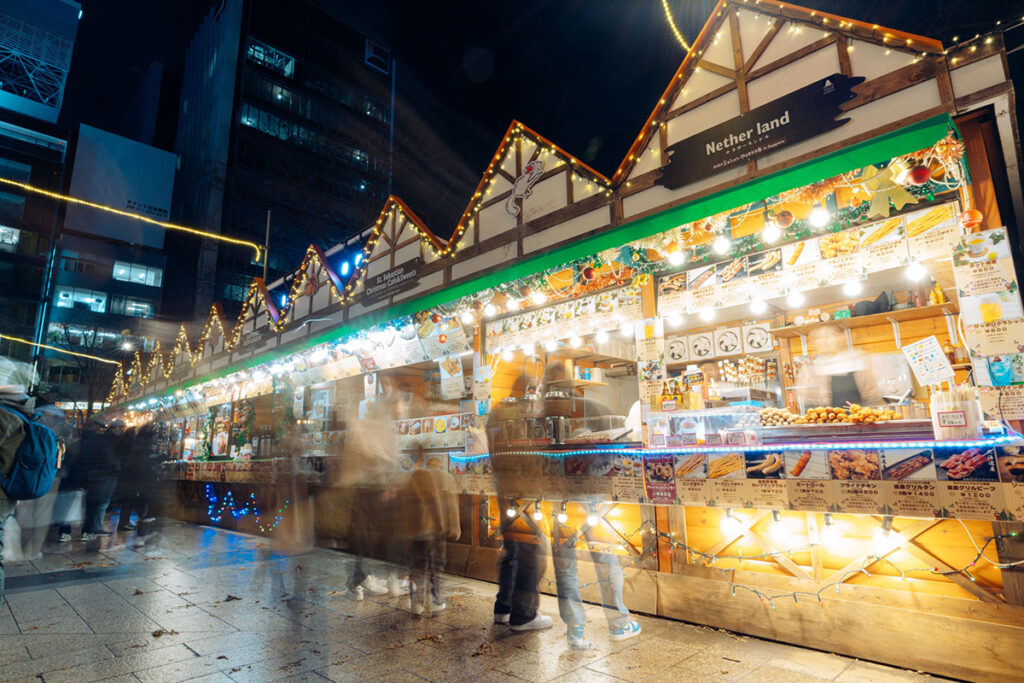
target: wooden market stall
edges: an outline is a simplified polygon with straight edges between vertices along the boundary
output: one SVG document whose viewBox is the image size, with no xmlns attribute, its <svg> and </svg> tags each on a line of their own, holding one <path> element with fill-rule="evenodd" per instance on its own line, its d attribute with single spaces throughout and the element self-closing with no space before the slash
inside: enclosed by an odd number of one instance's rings
<svg viewBox="0 0 1024 683">
<path fill-rule="evenodd" d="M 109 398 L 124 412 L 160 423 L 181 517 L 269 534 L 290 515 L 273 483 L 300 473 L 315 487 L 318 541 L 344 549 L 348 532 L 342 465 L 346 444 L 384 406 L 399 477 L 418 467 L 437 470 L 460 499 L 463 537 L 448 546 L 448 571 L 493 581 L 500 548 L 499 519 L 518 518 L 546 537 L 557 524 L 594 531 L 577 545 L 584 599 L 599 600 L 588 553 L 616 553 L 627 572 L 626 602 L 632 609 L 946 675 L 1007 681 L 1017 676 L 1016 645 L 1024 635 L 1024 544 L 1015 536 L 1024 521 L 1020 420 L 1024 415 L 1024 355 L 1016 345 L 1024 324 L 1018 288 L 1020 185 L 1012 93 L 998 33 L 947 49 L 937 41 L 781 3 L 721 1 L 615 172 L 607 178 L 519 122 L 511 124 L 450 238 L 441 240 L 400 199 L 389 198 L 365 246 L 356 255 L 311 247 L 293 280 L 271 284 L 255 278 L 243 311 L 232 326 L 215 307 L 193 344 L 184 326 L 172 353 L 142 358 L 117 376 Z M 496 437 L 544 474 L 516 481 L 516 494 L 498 500 L 490 458 Z M 555 590 L 550 570 L 540 588 Z"/>
</svg>

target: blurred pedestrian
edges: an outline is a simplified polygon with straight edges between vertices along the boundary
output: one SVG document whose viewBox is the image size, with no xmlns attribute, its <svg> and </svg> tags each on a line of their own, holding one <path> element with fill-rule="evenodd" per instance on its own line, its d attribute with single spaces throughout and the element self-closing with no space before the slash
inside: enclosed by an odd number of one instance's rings
<svg viewBox="0 0 1024 683">
<path fill-rule="evenodd" d="M 413 471 L 401 497 L 400 512 L 400 527 L 408 546 L 407 556 L 410 573 L 410 611 L 419 617 L 428 607 L 432 615 L 447 608 L 440 581 L 440 573 L 444 567 L 446 539 L 457 540 L 461 534 L 457 502 L 454 495 L 443 491 L 439 481 L 441 472 L 421 469 Z"/>
<path fill-rule="evenodd" d="M 125 433 L 126 437 L 119 442 L 122 467 L 118 485 L 120 508 L 118 529 L 122 531 L 131 531 L 142 525 L 147 515 L 149 507 L 149 494 L 156 482 L 152 476 L 152 454 L 155 444 L 155 429 L 152 424 L 147 423 Z M 132 512 L 136 515 L 137 522 L 132 522 Z"/>
<path fill-rule="evenodd" d="M 70 438 L 67 443 L 67 451 L 63 465 L 58 475 L 61 479 L 53 511 L 53 521 L 58 527 L 58 542 L 63 544 L 71 541 L 72 524 L 82 522 L 84 518 L 84 475 L 83 460 L 81 456 L 81 439 L 83 431 L 80 427 L 72 430 Z"/>
<path fill-rule="evenodd" d="M 121 467 L 121 463 L 115 451 L 124 430 L 124 423 L 118 420 L 105 429 L 99 419 L 91 419 L 85 423 L 80 444 L 80 454 L 84 473 L 86 497 L 85 515 L 82 531 L 82 540 L 87 541 L 112 534 L 105 527 L 105 516 L 115 491 Z"/>
<path fill-rule="evenodd" d="M 494 623 L 508 624 L 513 631 L 541 630 L 553 626 L 552 618 L 539 612 L 539 593 L 538 588 L 542 573 L 542 553 L 539 535 L 518 514 L 513 518 L 501 514 L 502 555 L 499 561 L 499 587 L 494 606 Z M 514 382 L 511 395 L 499 403 L 490 416 L 487 426 L 487 436 L 499 502 L 514 505 L 516 498 L 524 493 L 521 489 L 533 468 L 536 457 L 515 452 L 513 441 L 523 415 L 519 400 L 525 392 L 529 383 L 528 378 L 523 375 Z"/>
<path fill-rule="evenodd" d="M 61 481 L 60 470 L 50 489 L 43 497 L 20 502 L 15 513 L 15 517 L 21 529 L 21 551 L 25 560 L 36 560 L 42 558 L 42 549 L 52 521 L 54 507 Z M 51 404 L 39 406 L 37 401 L 37 413 L 39 421 L 48 427 L 66 443 L 71 437 L 72 430 L 65 417 L 64 411 Z"/>
</svg>

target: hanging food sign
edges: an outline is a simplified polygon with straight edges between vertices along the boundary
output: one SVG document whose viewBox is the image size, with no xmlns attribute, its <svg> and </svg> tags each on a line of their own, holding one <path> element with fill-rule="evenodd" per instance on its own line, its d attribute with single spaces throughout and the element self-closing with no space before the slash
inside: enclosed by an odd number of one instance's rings
<svg viewBox="0 0 1024 683">
<path fill-rule="evenodd" d="M 841 105 L 856 96 L 851 88 L 866 80 L 862 77 L 851 77 L 836 73 L 771 102 L 668 146 L 669 162 L 663 169 L 659 184 L 671 189 L 675 189 L 782 148 L 828 132 L 848 122 L 848 118 L 838 119 Z"/>
</svg>

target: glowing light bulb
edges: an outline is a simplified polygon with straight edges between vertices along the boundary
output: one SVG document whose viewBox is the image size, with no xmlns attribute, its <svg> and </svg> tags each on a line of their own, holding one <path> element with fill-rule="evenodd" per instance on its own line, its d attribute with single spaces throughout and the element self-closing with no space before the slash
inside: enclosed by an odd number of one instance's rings
<svg viewBox="0 0 1024 683">
<path fill-rule="evenodd" d="M 593 514 L 587 515 L 586 521 L 587 525 L 592 527 L 597 526 L 599 520 L 597 516 Z"/>
<path fill-rule="evenodd" d="M 520 306 L 520 303 L 517 299 L 511 298 L 507 301 L 506 306 L 510 311 L 514 311 L 518 310 Z"/>
<path fill-rule="evenodd" d="M 558 513 L 557 517 L 557 521 L 562 524 L 564 524 L 568 521 L 568 517 L 567 514 L 563 511 L 562 511 Z"/>
<path fill-rule="evenodd" d="M 510 507 L 506 510 L 506 513 L 507 517 L 512 518 L 516 516 L 516 511 L 514 508 Z"/>
<path fill-rule="evenodd" d="M 720 525 L 722 532 L 726 534 L 734 534 L 739 532 L 742 527 L 742 522 L 734 516 L 731 508 L 727 508 L 725 515 L 722 519 Z"/>
<path fill-rule="evenodd" d="M 724 236 L 720 235 L 713 241 L 712 248 L 715 253 L 721 255 L 726 253 L 731 246 L 731 241 Z"/>
<path fill-rule="evenodd" d="M 805 295 L 801 292 L 796 291 L 790 293 L 787 297 L 786 301 L 788 306 L 792 308 L 797 308 L 801 306 L 805 303 Z"/>
<path fill-rule="evenodd" d="M 503 361 L 512 361 L 514 357 L 514 352 L 510 349 L 508 349 L 503 352 L 502 357 Z"/>
<path fill-rule="evenodd" d="M 712 308 L 708 307 L 701 310 L 699 316 L 702 321 L 707 322 L 713 321 L 715 317 L 715 313 Z"/>
<path fill-rule="evenodd" d="M 571 347 L 576 348 L 580 347 L 582 344 L 582 339 L 578 335 L 574 333 L 569 339 L 569 343 Z"/>
<path fill-rule="evenodd" d="M 845 295 L 850 296 L 856 296 L 863 291 L 863 286 L 861 282 L 856 280 L 852 280 L 846 282 L 843 286 L 842 290 Z"/>
<path fill-rule="evenodd" d="M 678 313 L 674 313 L 669 315 L 666 321 L 670 326 L 678 328 L 683 324 L 683 317 Z"/>
<path fill-rule="evenodd" d="M 488 303 L 483 310 L 485 316 L 490 317 L 494 316 L 497 312 L 497 308 L 492 304 Z"/>
<path fill-rule="evenodd" d="M 928 274 L 926 267 L 918 261 L 914 261 L 907 266 L 905 273 L 907 278 L 912 281 L 919 281 L 925 278 Z"/>
<path fill-rule="evenodd" d="M 762 233 L 762 240 L 766 243 L 771 244 L 777 241 L 781 236 L 781 230 L 774 220 L 769 220 L 766 225 Z"/>
<path fill-rule="evenodd" d="M 760 298 L 756 298 L 751 302 L 750 307 L 750 311 L 755 314 L 762 314 L 766 311 L 768 307 L 766 302 Z"/>
<path fill-rule="evenodd" d="M 832 217 L 828 210 L 824 208 L 819 204 L 816 204 L 813 209 L 808 219 L 811 226 L 818 228 L 823 228 L 830 222 Z"/>
<path fill-rule="evenodd" d="M 772 511 L 772 518 L 773 520 L 770 527 L 770 534 L 778 541 L 786 541 L 789 537 L 789 532 L 781 516 L 781 512 L 776 510 L 777 511 Z"/>
<path fill-rule="evenodd" d="M 887 515 L 883 517 L 882 524 L 874 537 L 874 541 L 875 549 L 880 552 L 888 550 L 893 544 L 894 540 L 891 533 L 893 518 Z"/>
<path fill-rule="evenodd" d="M 677 250 L 669 253 L 668 258 L 669 263 L 674 266 L 682 265 L 686 259 L 685 253 L 681 250 Z"/>
<path fill-rule="evenodd" d="M 634 328 L 632 323 L 628 321 L 623 321 L 620 326 L 620 331 L 623 336 L 633 336 Z"/>
<path fill-rule="evenodd" d="M 557 341 L 553 339 L 550 339 L 545 342 L 545 349 L 549 352 L 554 352 L 557 348 Z"/>
<path fill-rule="evenodd" d="M 595 339 L 597 343 L 601 344 L 606 342 L 609 340 L 609 336 L 607 332 L 603 330 L 598 330 L 595 335 Z"/>
<path fill-rule="evenodd" d="M 819 537 L 821 542 L 826 545 L 833 546 L 842 538 L 837 525 L 833 521 L 831 513 L 825 513 L 823 528 L 819 532 Z"/>
<path fill-rule="evenodd" d="M 472 313 L 467 310 L 461 314 L 460 318 L 463 324 L 469 325 L 474 322 L 474 318 Z"/>
<path fill-rule="evenodd" d="M 546 295 L 539 291 L 535 291 L 531 293 L 530 297 L 532 301 L 535 305 L 539 305 L 543 304 L 546 300 Z"/>
<path fill-rule="evenodd" d="M 538 522 L 542 520 L 543 518 L 543 514 L 539 508 L 540 507 L 536 508 L 532 515 L 533 519 Z"/>
</svg>

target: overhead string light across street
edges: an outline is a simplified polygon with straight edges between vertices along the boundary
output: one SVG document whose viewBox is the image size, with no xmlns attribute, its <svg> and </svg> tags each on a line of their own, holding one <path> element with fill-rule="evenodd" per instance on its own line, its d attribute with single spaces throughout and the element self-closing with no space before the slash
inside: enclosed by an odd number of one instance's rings
<svg viewBox="0 0 1024 683">
<path fill-rule="evenodd" d="M 662 5 L 666 19 L 675 37 L 685 51 L 690 52 L 691 47 L 683 37 L 674 20 L 667 0 L 661 0 Z"/>
<path fill-rule="evenodd" d="M 55 200 L 83 206 L 132 219 L 138 220 L 170 230 L 182 232 L 231 244 L 248 247 L 255 251 L 255 261 L 261 260 L 263 247 L 256 243 L 178 224 L 151 218 L 143 215 L 81 199 L 60 193 L 35 187 L 31 185 L 6 178 L 0 177 L 0 183 L 18 188 L 24 191 L 47 197 Z"/>
</svg>

